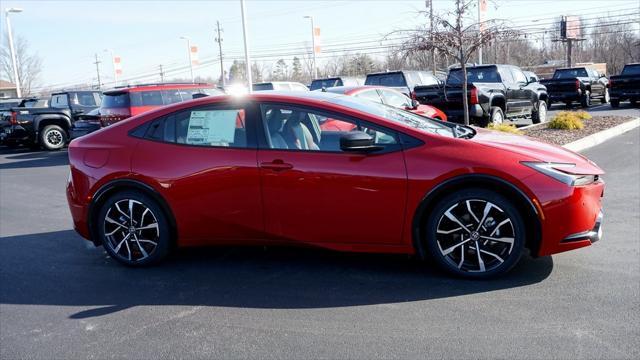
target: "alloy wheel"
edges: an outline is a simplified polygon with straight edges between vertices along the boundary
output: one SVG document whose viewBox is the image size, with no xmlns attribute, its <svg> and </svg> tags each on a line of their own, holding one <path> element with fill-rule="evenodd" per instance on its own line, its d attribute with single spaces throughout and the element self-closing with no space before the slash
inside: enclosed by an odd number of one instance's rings
<svg viewBox="0 0 640 360">
<path fill-rule="evenodd" d="M 448 208 L 440 218 L 437 224 L 436 241 L 441 254 L 450 265 L 464 272 L 488 272 L 500 267 L 513 252 L 516 235 L 513 221 L 506 212 L 495 204 L 485 200 L 477 199 L 466 199 L 455 204 Z"/>
<path fill-rule="evenodd" d="M 48 144 L 52 147 L 56 147 L 60 146 L 64 139 L 63 135 L 59 130 L 55 129 L 50 129 L 46 134 L 45 138 Z"/>
<path fill-rule="evenodd" d="M 547 113 L 547 106 L 545 102 L 543 101 L 541 102 L 540 102 L 538 110 L 538 116 L 539 122 L 544 122 L 546 121 Z"/>
<path fill-rule="evenodd" d="M 610 95 L 608 89 L 605 89 L 604 103 L 609 103 L 610 101 Z"/>
<path fill-rule="evenodd" d="M 149 257 L 157 248 L 160 237 L 160 230 L 158 221 L 154 213 L 145 205 L 139 201 L 131 199 L 123 199 L 115 202 L 107 211 L 103 222 L 105 243 L 112 251 L 117 256 L 124 260 L 131 262 L 141 261 Z"/>
<path fill-rule="evenodd" d="M 503 122 L 503 117 L 501 112 L 496 112 L 493 117 L 492 119 L 492 123 L 498 125 L 502 124 Z"/>
</svg>

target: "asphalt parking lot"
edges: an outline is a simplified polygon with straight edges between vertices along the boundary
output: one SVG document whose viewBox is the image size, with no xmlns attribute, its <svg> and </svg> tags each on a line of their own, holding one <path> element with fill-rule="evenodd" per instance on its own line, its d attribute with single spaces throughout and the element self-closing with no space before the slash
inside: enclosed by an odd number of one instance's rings
<svg viewBox="0 0 640 360">
<path fill-rule="evenodd" d="M 64 190 L 68 172 L 66 152 L 35 152 L 0 149 L 0 359 L 26 358 L 55 359 L 86 358 L 437 358 L 639 358 L 640 318 L 640 134 L 639 128 L 584 152 L 606 171 L 604 239 L 592 247 L 540 259 L 524 258 L 510 274 L 497 280 L 476 282 L 451 278 L 428 266 L 402 256 L 350 254 L 287 248 L 224 248 L 183 250 L 160 266 L 148 269 L 127 269 L 108 258 L 102 248 L 95 248 L 73 232 Z"/>
</svg>

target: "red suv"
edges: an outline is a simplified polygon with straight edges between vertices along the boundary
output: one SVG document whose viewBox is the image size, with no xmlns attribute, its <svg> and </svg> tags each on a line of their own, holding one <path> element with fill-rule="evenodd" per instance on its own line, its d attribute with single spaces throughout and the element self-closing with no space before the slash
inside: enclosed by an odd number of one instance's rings
<svg viewBox="0 0 640 360">
<path fill-rule="evenodd" d="M 160 84 L 150 84 L 130 85 L 113 89 L 104 92 L 102 105 L 96 113 L 84 117 L 83 121 L 77 122 L 72 130 L 72 139 L 81 136 L 130 117 L 167 105 L 193 99 L 195 94 L 212 95 L 219 95 L 225 93 L 210 84 L 202 83 L 164 83 Z"/>
</svg>

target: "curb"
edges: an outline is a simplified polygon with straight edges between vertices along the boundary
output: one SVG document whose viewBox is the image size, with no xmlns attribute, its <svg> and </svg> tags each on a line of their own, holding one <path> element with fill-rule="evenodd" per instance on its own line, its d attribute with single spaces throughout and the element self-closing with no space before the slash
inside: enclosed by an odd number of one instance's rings
<svg viewBox="0 0 640 360">
<path fill-rule="evenodd" d="M 563 147 L 575 152 L 579 152 L 600 144 L 612 138 L 634 129 L 640 126 L 640 118 L 634 119 L 616 126 L 588 136 L 565 145 Z"/>
</svg>

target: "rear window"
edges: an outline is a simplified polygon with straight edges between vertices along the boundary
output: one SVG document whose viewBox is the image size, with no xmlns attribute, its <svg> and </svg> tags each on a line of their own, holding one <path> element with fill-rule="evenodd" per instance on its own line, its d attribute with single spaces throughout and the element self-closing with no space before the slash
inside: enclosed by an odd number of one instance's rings
<svg viewBox="0 0 640 360">
<path fill-rule="evenodd" d="M 500 77 L 498 73 L 497 68 L 493 67 L 482 67 L 480 68 L 467 68 L 467 82 L 501 83 Z M 447 79 L 447 84 L 462 84 L 463 80 L 463 74 L 462 69 L 454 69 L 449 72 Z"/>
<path fill-rule="evenodd" d="M 589 77 L 589 76 L 585 68 L 581 68 L 577 69 L 570 69 L 556 70 L 553 76 L 553 79 L 570 79 L 578 77 Z"/>
<path fill-rule="evenodd" d="M 105 94 L 102 101 L 102 108 L 129 108 L 130 104 L 129 94 L 125 92 L 122 93 Z"/>
<path fill-rule="evenodd" d="M 261 84 L 253 84 L 252 89 L 253 87 L 253 91 L 260 91 L 269 90 L 273 90 L 273 84 L 269 83 L 265 83 Z"/>
<path fill-rule="evenodd" d="M 338 86 L 342 86 L 344 85 L 341 79 L 339 78 L 334 78 L 332 79 L 321 79 L 313 80 L 310 87 L 310 90 L 316 90 L 324 88 L 329 88 Z"/>
<path fill-rule="evenodd" d="M 388 74 L 374 74 L 368 75 L 365 81 L 365 85 L 376 85 L 394 87 L 398 87 L 407 86 L 404 76 L 400 73 L 390 73 Z"/>
<path fill-rule="evenodd" d="M 625 66 L 621 74 L 622 75 L 640 75 L 640 65 L 629 65 Z"/>
</svg>

